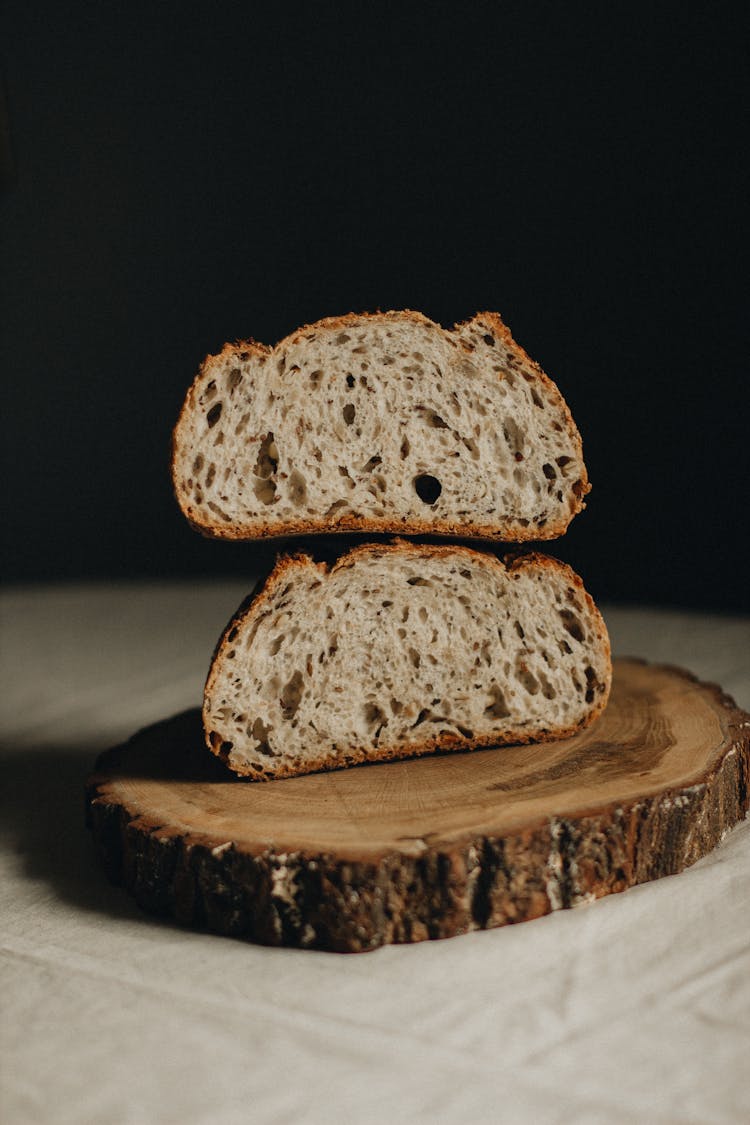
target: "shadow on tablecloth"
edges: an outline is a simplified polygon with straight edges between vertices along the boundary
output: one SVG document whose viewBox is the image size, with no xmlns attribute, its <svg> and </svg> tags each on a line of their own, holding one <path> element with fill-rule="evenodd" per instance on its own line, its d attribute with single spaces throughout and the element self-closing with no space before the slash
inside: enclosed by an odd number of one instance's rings
<svg viewBox="0 0 750 1125">
<path fill-rule="evenodd" d="M 46 882 L 61 900 L 80 908 L 113 917 L 144 917 L 138 908 L 124 892 L 107 881 L 85 824 L 84 785 L 98 755 L 94 749 L 46 746 L 16 750 L 5 748 L 0 758 L 0 824 L 4 850 L 13 852 L 22 865 L 22 872 L 28 879 Z"/>
</svg>

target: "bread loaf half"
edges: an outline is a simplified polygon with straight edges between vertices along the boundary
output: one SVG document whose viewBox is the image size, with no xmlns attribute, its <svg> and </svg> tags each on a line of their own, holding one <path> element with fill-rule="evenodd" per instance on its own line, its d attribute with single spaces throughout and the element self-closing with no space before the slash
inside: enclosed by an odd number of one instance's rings
<svg viewBox="0 0 750 1125">
<path fill-rule="evenodd" d="M 329 567 L 304 555 L 282 558 L 258 593 L 237 613 L 218 645 L 206 683 L 203 718 L 208 746 L 236 772 L 257 779 L 285 777 L 362 762 L 408 757 L 436 750 L 462 750 L 494 744 L 562 738 L 590 723 L 606 705 L 611 677 L 609 643 L 604 623 L 578 577 L 564 563 L 533 553 L 509 562 L 462 546 L 428 546 L 399 542 L 358 547 Z"/>
<path fill-rule="evenodd" d="M 219 355 L 207 358 L 188 394 L 174 433 L 172 469 L 176 498 L 191 524 L 206 535 L 232 539 L 342 531 L 424 533 L 519 541 L 549 539 L 562 535 L 589 489 L 579 434 L 559 390 L 515 342 L 497 313 L 483 313 L 448 331 L 414 311 L 330 318 L 299 330 L 272 348 L 252 342 L 226 346 Z"/>
</svg>

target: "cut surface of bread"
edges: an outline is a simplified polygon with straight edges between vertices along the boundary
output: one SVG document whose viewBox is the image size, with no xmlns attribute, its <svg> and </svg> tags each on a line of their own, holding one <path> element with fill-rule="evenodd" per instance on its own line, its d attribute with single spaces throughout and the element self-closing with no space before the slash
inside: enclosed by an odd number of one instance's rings
<svg viewBox="0 0 750 1125">
<path fill-rule="evenodd" d="M 453 750 L 566 737 L 589 723 L 604 709 L 612 682 L 609 643 L 604 623 L 581 581 L 567 565 L 535 553 L 508 562 L 463 546 L 427 546 L 398 541 L 357 547 L 329 567 L 304 555 L 281 558 L 265 583 L 231 621 L 217 647 L 205 687 L 203 719 L 208 746 L 236 772 L 257 779 L 279 778 L 363 762 L 415 756 L 438 749 Z"/>
<path fill-rule="evenodd" d="M 252 342 L 226 346 L 219 355 L 207 358 L 189 391 L 174 433 L 172 468 L 175 493 L 184 514 L 195 528 L 212 537 L 238 539 L 343 531 L 452 535 L 518 542 L 553 538 L 563 534 L 589 489 L 579 433 L 559 390 L 513 340 L 498 313 L 482 313 L 448 331 L 416 312 L 404 311 L 330 318 L 299 330 L 272 348 Z"/>
</svg>

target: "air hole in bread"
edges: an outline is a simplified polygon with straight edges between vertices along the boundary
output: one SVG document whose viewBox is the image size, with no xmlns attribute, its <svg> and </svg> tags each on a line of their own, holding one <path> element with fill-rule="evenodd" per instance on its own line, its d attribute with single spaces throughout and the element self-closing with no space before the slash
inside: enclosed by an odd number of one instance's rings
<svg viewBox="0 0 750 1125">
<path fill-rule="evenodd" d="M 421 664 L 421 659 L 420 655 L 414 647 L 410 647 L 408 652 L 409 659 L 415 669 L 419 668 Z"/>
<path fill-rule="evenodd" d="M 274 433 L 269 431 L 260 444 L 258 455 L 253 469 L 256 479 L 254 486 L 254 492 L 257 498 L 264 504 L 271 504 L 276 497 L 277 484 L 271 478 L 275 476 L 278 465 L 278 451 L 274 441 Z"/>
<path fill-rule="evenodd" d="M 505 440 L 511 450 L 515 453 L 520 452 L 524 443 L 525 435 L 514 419 L 510 417 L 506 417 L 503 423 L 502 429 Z"/>
<path fill-rule="evenodd" d="M 330 516 L 344 508 L 348 507 L 348 504 L 346 500 L 341 499 L 332 503 L 325 512 L 325 516 Z"/>
<path fill-rule="evenodd" d="M 348 402 L 343 408 L 342 412 L 344 420 L 347 425 L 351 425 L 354 420 L 356 411 L 354 405 Z"/>
<path fill-rule="evenodd" d="M 288 481 L 288 491 L 290 498 L 295 505 L 301 506 L 305 503 L 307 496 L 307 488 L 305 479 L 301 473 L 295 468 L 290 474 Z"/>
<path fill-rule="evenodd" d="M 584 632 L 580 621 L 570 609 L 564 609 L 559 611 L 559 615 L 567 632 L 578 642 L 583 642 L 584 638 Z"/>
<path fill-rule="evenodd" d="M 432 582 L 421 576 L 413 576 L 407 579 L 407 583 L 411 586 L 420 586 L 427 587 L 432 586 Z M 405 607 L 403 620 L 406 621 L 408 616 L 408 607 Z"/>
<path fill-rule="evenodd" d="M 375 455 L 368 460 L 362 468 L 362 472 L 370 472 L 376 467 L 382 463 L 382 457 L 378 455 Z"/>
<path fill-rule="evenodd" d="M 268 480 L 259 480 L 254 485 L 253 491 L 257 498 L 264 504 L 269 505 L 275 500 L 277 488 L 275 482 Z"/>
<path fill-rule="evenodd" d="M 430 408 L 418 406 L 417 411 L 426 425 L 431 428 L 442 429 L 448 429 L 448 423 L 436 412 Z"/>
<path fill-rule="evenodd" d="M 231 517 L 217 504 L 213 501 L 209 500 L 206 505 L 213 513 L 217 515 L 226 522 L 231 522 Z"/>
<path fill-rule="evenodd" d="M 408 438 L 404 436 L 401 443 L 400 452 L 401 459 L 405 459 L 408 457 L 410 450 L 410 444 Z"/>
<path fill-rule="evenodd" d="M 531 695 L 536 695 L 540 689 L 540 684 L 523 659 L 517 658 L 514 671 L 514 675 L 519 684 Z"/>
<path fill-rule="evenodd" d="M 208 411 L 206 416 L 208 427 L 211 428 L 217 423 L 221 415 L 223 406 L 222 402 L 218 402 Z"/>
<path fill-rule="evenodd" d="M 202 403 L 209 402 L 215 395 L 217 390 L 216 381 L 214 380 L 208 383 L 203 393 L 202 398 Z"/>
<path fill-rule="evenodd" d="M 497 719 L 507 718 L 510 714 L 506 701 L 505 695 L 502 689 L 496 683 L 490 686 L 490 702 L 484 710 L 484 714 L 490 717 Z"/>
<path fill-rule="evenodd" d="M 242 373 L 240 368 L 236 367 L 231 369 L 226 380 L 227 389 L 231 392 L 238 386 L 242 378 Z"/>
<path fill-rule="evenodd" d="M 207 488 L 210 488 L 215 478 L 216 474 L 216 465 L 212 462 L 209 466 L 207 473 L 206 472 L 205 484 Z"/>
<path fill-rule="evenodd" d="M 348 388 L 353 388 L 355 384 L 355 380 L 354 376 L 349 372 L 346 376 L 346 383 Z"/>
<path fill-rule="evenodd" d="M 385 721 L 386 716 L 379 706 L 372 703 L 365 703 L 363 710 L 365 721 L 368 725 L 382 725 Z"/>
<path fill-rule="evenodd" d="M 550 480 L 555 480 L 557 476 L 556 472 L 553 466 L 547 462 L 542 465 L 542 470 L 546 479 Z"/>
<path fill-rule="evenodd" d="M 601 686 L 592 667 L 587 665 L 584 670 L 587 685 L 587 689 L 585 695 L 585 699 L 588 704 L 593 702 L 596 691 L 601 690 Z"/>
<path fill-rule="evenodd" d="M 556 699 L 557 693 L 554 687 L 551 683 L 546 675 L 541 671 L 539 674 L 539 679 L 544 698 L 550 701 Z"/>
<path fill-rule="evenodd" d="M 302 686 L 303 682 L 303 676 L 301 671 L 296 670 L 290 679 L 283 688 L 281 693 L 280 700 L 282 711 L 282 717 L 286 720 L 292 719 L 298 710 L 301 700 L 303 690 Z"/>
<path fill-rule="evenodd" d="M 484 342 L 489 346 L 495 346 L 495 341 L 493 335 L 487 334 L 483 336 Z"/>
<path fill-rule="evenodd" d="M 274 656 L 278 653 L 285 639 L 285 634 L 280 634 L 272 640 L 269 649 L 269 655 Z"/>
<path fill-rule="evenodd" d="M 275 756 L 273 751 L 270 747 L 268 739 L 269 734 L 272 728 L 264 723 L 262 719 L 257 717 L 252 725 L 248 727 L 247 732 L 257 743 L 256 750 L 261 753 L 271 756 Z"/>
<path fill-rule="evenodd" d="M 420 474 L 414 480 L 414 487 L 420 499 L 427 505 L 432 505 L 436 503 L 442 491 L 442 486 L 439 480 L 430 474 Z"/>
<path fill-rule="evenodd" d="M 258 454 L 254 468 L 255 475 L 265 479 L 275 474 L 278 466 L 278 451 L 275 444 L 273 432 L 269 431 L 261 442 Z"/>
<path fill-rule="evenodd" d="M 208 736 L 210 744 L 215 753 L 223 760 L 225 761 L 233 747 L 232 741 L 225 741 L 217 731 L 211 730 Z"/>
<path fill-rule="evenodd" d="M 309 377 L 311 383 L 313 387 L 317 387 L 319 383 L 322 378 L 323 374 L 322 370 L 316 369 L 310 372 Z"/>
</svg>

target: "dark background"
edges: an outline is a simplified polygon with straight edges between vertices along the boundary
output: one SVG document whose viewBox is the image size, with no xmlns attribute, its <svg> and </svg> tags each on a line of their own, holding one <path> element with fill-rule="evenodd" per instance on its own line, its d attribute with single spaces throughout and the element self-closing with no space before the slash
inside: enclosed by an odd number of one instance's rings
<svg viewBox="0 0 750 1125">
<path fill-rule="evenodd" d="M 722 4 L 689 12 L 685 6 L 405 4 L 203 5 L 161 3 L 138 10 L 125 4 L 11 5 L 2 46 L 11 158 L 3 161 L 2 307 L 4 576 L 6 580 L 248 573 L 267 560 L 269 547 L 206 542 L 187 528 L 172 498 L 168 474 L 169 434 L 186 390 L 204 354 L 244 335 L 272 343 L 300 324 L 350 310 L 413 307 L 448 326 L 480 309 L 500 310 L 518 340 L 561 386 L 581 431 L 594 492 L 565 539 L 548 547 L 577 566 L 595 598 L 739 610 L 748 604 L 747 346 L 741 339 L 746 296 L 747 119 L 742 113 L 743 28 Z"/>
</svg>

